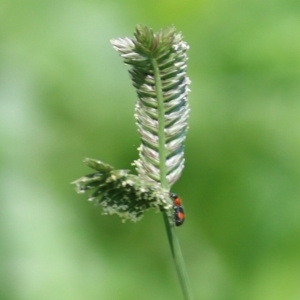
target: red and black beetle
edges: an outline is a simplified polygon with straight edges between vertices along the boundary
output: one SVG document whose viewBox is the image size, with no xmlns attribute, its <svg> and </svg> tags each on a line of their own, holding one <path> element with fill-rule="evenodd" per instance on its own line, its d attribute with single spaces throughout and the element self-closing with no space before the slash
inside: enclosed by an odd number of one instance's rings
<svg viewBox="0 0 300 300">
<path fill-rule="evenodd" d="M 185 213 L 183 208 L 181 199 L 178 195 L 174 193 L 170 193 L 170 195 L 173 200 L 174 207 L 173 205 L 174 213 L 174 221 L 176 226 L 180 226 L 184 223 L 185 217 Z"/>
</svg>

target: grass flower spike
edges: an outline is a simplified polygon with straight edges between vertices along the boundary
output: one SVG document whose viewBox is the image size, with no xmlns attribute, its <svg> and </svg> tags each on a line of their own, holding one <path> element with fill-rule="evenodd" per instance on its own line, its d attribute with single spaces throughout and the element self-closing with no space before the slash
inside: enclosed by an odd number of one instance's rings
<svg viewBox="0 0 300 300">
<path fill-rule="evenodd" d="M 189 111 L 187 99 L 189 80 L 186 75 L 187 45 L 183 40 L 181 33 L 177 33 L 173 26 L 154 33 L 150 28 L 138 25 L 135 34 L 135 38 L 122 38 L 110 40 L 113 46 L 123 58 L 125 63 L 130 66 L 129 72 L 138 97 L 135 108 L 136 123 L 142 142 L 139 148 L 139 158 L 134 162 L 138 175 L 129 174 L 129 170 L 116 170 L 111 166 L 95 159 L 86 158 L 84 162 L 97 172 L 85 176 L 73 182 L 78 193 L 93 191 L 89 199 L 102 207 L 104 214 L 117 214 L 124 220 L 128 219 L 134 221 L 140 220 L 146 210 L 153 208 L 167 213 L 169 221 L 174 223 L 172 209 L 173 203 L 169 194 L 170 188 L 180 176 L 184 165 L 184 149 L 183 145 L 187 129 L 187 120 Z"/>
<path fill-rule="evenodd" d="M 155 208 L 158 210 L 169 210 L 172 206 L 167 192 L 163 191 L 159 185 L 142 179 L 135 175 L 129 174 L 129 170 L 116 170 L 111 166 L 100 161 L 89 158 L 85 158 L 84 162 L 97 172 L 89 174 L 73 182 L 76 186 L 77 193 L 84 193 L 90 190 L 95 190 L 88 199 L 90 201 L 94 201 L 96 205 L 102 205 L 103 214 L 107 215 L 114 214 L 119 215 L 124 221 L 128 219 L 135 222 L 141 219 L 145 211 L 151 208 Z"/>
<path fill-rule="evenodd" d="M 186 75 L 187 45 L 183 40 L 181 33 L 177 33 L 173 26 L 155 33 L 150 29 L 139 25 L 136 30 L 135 39 L 124 38 L 114 39 L 110 42 L 124 59 L 124 63 L 131 66 L 129 72 L 138 97 L 135 116 L 142 143 L 139 149 L 139 159 L 134 162 L 137 171 L 140 177 L 160 183 L 167 189 L 180 177 L 184 164 L 183 144 L 187 129 L 187 120 L 189 111 L 187 99 L 189 79 Z"/>
</svg>

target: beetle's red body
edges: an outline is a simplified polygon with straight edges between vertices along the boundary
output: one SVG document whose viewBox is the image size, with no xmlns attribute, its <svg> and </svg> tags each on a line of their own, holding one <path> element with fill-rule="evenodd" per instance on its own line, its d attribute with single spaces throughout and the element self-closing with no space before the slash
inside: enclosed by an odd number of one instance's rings
<svg viewBox="0 0 300 300">
<path fill-rule="evenodd" d="M 172 197 L 174 205 L 174 221 L 176 226 L 180 226 L 184 223 L 185 217 L 185 213 L 183 208 L 181 199 L 178 195 L 174 193 L 170 193 L 171 198 Z"/>
</svg>

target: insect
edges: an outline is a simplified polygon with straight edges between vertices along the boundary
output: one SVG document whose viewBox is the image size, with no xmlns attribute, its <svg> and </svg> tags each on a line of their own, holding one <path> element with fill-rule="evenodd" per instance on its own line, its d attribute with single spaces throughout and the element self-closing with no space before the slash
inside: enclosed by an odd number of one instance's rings
<svg viewBox="0 0 300 300">
<path fill-rule="evenodd" d="M 180 226 L 184 223 L 185 217 L 185 213 L 183 208 L 181 199 L 178 195 L 174 193 L 170 193 L 170 197 L 173 199 L 174 207 L 173 205 L 174 213 L 174 221 L 176 226 Z"/>
</svg>

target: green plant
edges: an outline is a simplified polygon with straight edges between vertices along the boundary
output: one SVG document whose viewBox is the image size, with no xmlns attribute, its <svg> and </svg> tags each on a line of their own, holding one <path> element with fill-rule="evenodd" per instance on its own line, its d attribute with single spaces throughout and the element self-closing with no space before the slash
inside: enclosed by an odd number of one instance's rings
<svg viewBox="0 0 300 300">
<path fill-rule="evenodd" d="M 155 33 L 145 26 L 137 25 L 134 39 L 127 38 L 111 39 L 112 46 L 119 52 L 125 63 L 130 66 L 129 72 L 138 97 L 135 109 L 136 122 L 142 143 L 139 149 L 139 157 L 134 163 L 138 175 L 130 174 L 128 170 L 116 170 L 111 166 L 100 161 L 87 158 L 83 162 L 96 171 L 75 181 L 78 193 L 83 193 L 89 190 L 94 190 L 89 199 L 102 206 L 104 214 L 117 214 L 124 220 L 129 219 L 133 221 L 140 220 L 147 209 L 154 208 L 162 212 L 171 250 L 185 299 L 193 299 L 189 282 L 175 229 L 173 201 L 170 196 L 170 188 L 179 178 L 184 167 L 184 142 L 187 129 L 187 121 L 189 110 L 187 100 L 189 80 L 186 74 L 187 51 L 188 47 L 181 34 L 172 26 Z"/>
</svg>

